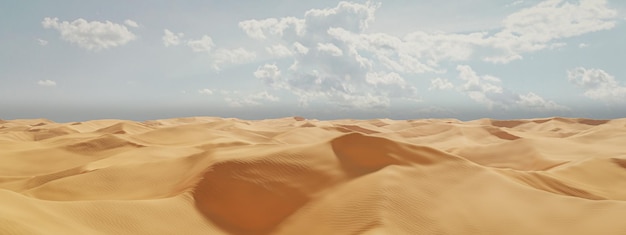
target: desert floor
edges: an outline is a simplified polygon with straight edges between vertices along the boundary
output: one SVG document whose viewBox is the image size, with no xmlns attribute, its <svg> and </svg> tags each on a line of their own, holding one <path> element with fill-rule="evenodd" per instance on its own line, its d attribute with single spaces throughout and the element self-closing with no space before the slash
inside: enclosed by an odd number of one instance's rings
<svg viewBox="0 0 626 235">
<path fill-rule="evenodd" d="M 600 120 L 557 118 L 518 120 L 497 120 L 483 119 L 465 122 L 451 119 L 401 120 L 380 119 L 319 121 L 295 117 L 255 121 L 206 117 L 196 117 L 139 122 L 120 120 L 99 120 L 71 123 L 57 123 L 44 119 L 0 120 L 0 234 L 626 234 L 626 119 Z"/>
</svg>

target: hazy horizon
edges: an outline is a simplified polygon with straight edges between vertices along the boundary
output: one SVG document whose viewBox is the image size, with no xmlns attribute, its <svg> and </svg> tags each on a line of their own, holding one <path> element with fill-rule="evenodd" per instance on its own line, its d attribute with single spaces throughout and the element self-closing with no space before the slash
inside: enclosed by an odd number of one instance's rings
<svg viewBox="0 0 626 235">
<path fill-rule="evenodd" d="M 558 0 L 464 1 L 452 3 L 437 1 L 321 1 L 309 2 L 276 0 L 263 2 L 251 1 L 226 2 L 212 1 L 196 1 L 180 3 L 146 2 L 21 1 L 0 3 L 1 22 L 0 89 L 0 119 L 45 118 L 59 122 L 83 121 L 93 119 L 116 119 L 145 120 L 191 116 L 209 116 L 260 119 L 297 116 L 324 120 L 386 118 L 396 119 L 451 118 L 466 120 L 483 118 L 506 119 L 536 118 L 557 116 L 608 119 L 626 117 L 626 70 L 623 65 L 626 48 L 626 2 L 614 0 Z"/>
</svg>

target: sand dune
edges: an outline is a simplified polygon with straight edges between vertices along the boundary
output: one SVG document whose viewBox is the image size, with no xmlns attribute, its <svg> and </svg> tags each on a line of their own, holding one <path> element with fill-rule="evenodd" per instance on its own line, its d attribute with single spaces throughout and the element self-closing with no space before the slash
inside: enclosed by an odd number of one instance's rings
<svg viewBox="0 0 626 235">
<path fill-rule="evenodd" d="M 141 122 L 118 120 L 99 120 L 69 123 L 56 123 L 46 119 L 0 120 L 0 234 L 626 234 L 626 138 L 626 119 L 600 120 L 557 118 L 518 120 L 499 120 L 483 119 L 466 122 L 452 119 L 400 120 L 383 119 L 322 121 L 297 117 L 255 121 L 209 117 L 193 117 Z"/>
</svg>

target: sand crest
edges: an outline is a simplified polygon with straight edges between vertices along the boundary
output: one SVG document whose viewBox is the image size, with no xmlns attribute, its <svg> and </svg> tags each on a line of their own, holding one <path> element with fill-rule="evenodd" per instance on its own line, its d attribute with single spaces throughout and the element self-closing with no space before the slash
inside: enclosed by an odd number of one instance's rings
<svg viewBox="0 0 626 235">
<path fill-rule="evenodd" d="M 601 120 L 558 118 L 515 120 L 483 119 L 465 122 L 452 119 L 402 120 L 379 119 L 322 121 L 297 117 L 255 121 L 209 117 L 191 117 L 141 122 L 121 120 L 101 120 L 67 123 L 56 123 L 47 119 L 0 120 L 0 234 L 626 234 L 626 147 L 626 119 Z"/>
</svg>

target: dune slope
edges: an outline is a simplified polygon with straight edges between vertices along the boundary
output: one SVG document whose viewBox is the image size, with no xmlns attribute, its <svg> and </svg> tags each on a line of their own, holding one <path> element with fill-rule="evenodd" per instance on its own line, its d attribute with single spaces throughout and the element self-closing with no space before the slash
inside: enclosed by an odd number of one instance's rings
<svg viewBox="0 0 626 235">
<path fill-rule="evenodd" d="M 518 120 L 497 120 L 483 119 L 466 122 L 451 119 L 405 120 L 384 119 L 319 121 L 298 117 L 256 121 L 207 117 L 194 117 L 140 122 L 117 120 L 99 120 L 70 123 L 57 123 L 44 119 L 0 121 L 0 234 L 626 234 L 626 225 L 622 220 L 626 215 L 626 119 L 600 120 L 557 118 Z"/>
</svg>

